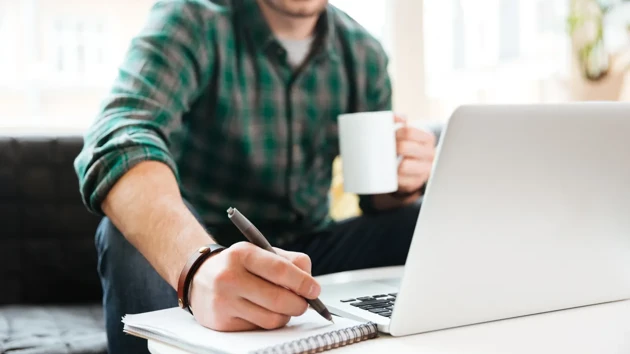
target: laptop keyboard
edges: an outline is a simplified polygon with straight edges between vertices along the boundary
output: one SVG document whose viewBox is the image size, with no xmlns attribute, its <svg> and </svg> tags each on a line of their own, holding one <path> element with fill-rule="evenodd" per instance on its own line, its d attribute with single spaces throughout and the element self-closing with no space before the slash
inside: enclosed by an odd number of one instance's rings
<svg viewBox="0 0 630 354">
<path fill-rule="evenodd" d="M 392 293 L 388 294 L 381 294 L 369 296 L 340 300 L 344 303 L 349 303 L 349 305 L 354 306 L 359 308 L 379 315 L 385 317 L 390 318 L 391 316 L 396 299 L 397 293 Z"/>
</svg>

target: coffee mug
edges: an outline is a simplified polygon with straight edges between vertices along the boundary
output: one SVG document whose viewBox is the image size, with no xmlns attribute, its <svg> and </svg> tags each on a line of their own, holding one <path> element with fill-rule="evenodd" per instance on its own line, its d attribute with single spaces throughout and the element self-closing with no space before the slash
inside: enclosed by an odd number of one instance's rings
<svg viewBox="0 0 630 354">
<path fill-rule="evenodd" d="M 405 125 L 395 122 L 393 111 L 379 111 L 342 114 L 338 116 L 339 146 L 342 165 L 343 188 L 345 192 L 362 195 L 371 194 L 382 194 L 396 192 L 398 188 L 398 167 L 402 159 L 397 154 L 396 131 Z M 417 124 L 408 123 L 415 127 Z"/>
</svg>

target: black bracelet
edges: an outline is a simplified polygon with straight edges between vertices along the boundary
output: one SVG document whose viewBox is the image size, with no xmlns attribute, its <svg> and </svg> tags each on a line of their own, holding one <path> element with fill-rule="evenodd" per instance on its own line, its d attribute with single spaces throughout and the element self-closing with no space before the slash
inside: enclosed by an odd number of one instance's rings
<svg viewBox="0 0 630 354">
<path fill-rule="evenodd" d="M 205 261 L 213 255 L 222 251 L 227 248 L 217 244 L 210 244 L 200 248 L 192 254 L 190 256 L 187 263 L 182 270 L 179 278 L 177 291 L 179 307 L 185 309 L 192 315 L 192 310 L 190 307 L 189 291 L 194 276 L 196 272 Z"/>
</svg>

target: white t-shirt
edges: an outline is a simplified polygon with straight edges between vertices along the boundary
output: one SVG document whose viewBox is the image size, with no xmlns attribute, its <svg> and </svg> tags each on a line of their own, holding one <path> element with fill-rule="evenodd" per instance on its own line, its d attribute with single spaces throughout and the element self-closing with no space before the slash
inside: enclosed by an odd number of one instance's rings
<svg viewBox="0 0 630 354">
<path fill-rule="evenodd" d="M 299 40 L 278 38 L 279 43 L 287 50 L 287 59 L 290 65 L 295 68 L 302 64 L 308 55 L 310 51 L 312 42 L 313 42 L 313 36 L 308 38 Z"/>
</svg>

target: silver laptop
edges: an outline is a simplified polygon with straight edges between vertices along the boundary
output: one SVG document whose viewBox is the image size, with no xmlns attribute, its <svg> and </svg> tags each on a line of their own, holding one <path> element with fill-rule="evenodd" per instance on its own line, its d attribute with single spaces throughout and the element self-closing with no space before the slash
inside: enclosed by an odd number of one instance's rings
<svg viewBox="0 0 630 354">
<path fill-rule="evenodd" d="M 405 267 L 401 278 L 338 284 L 323 287 L 321 298 L 333 313 L 356 319 L 377 322 L 380 331 L 396 336 L 413 334 L 630 298 L 630 103 L 575 103 L 551 105 L 465 106 L 454 112 L 443 133 Z"/>
</svg>

